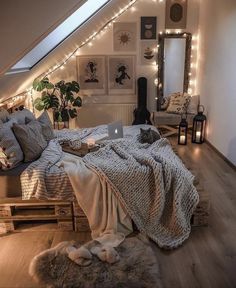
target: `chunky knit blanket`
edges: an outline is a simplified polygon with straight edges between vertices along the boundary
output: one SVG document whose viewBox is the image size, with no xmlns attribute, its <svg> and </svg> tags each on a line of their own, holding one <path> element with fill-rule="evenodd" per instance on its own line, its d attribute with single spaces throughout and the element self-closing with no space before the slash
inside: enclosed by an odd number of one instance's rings
<svg viewBox="0 0 236 288">
<path fill-rule="evenodd" d="M 83 159 L 88 166 L 96 171 L 100 177 L 105 177 L 106 181 L 109 183 L 119 199 L 126 208 L 139 230 L 156 242 L 160 247 L 169 249 L 178 247 L 188 238 L 191 229 L 190 220 L 194 210 L 198 204 L 199 198 L 198 194 L 193 184 L 193 176 L 185 167 L 182 162 L 174 153 L 167 139 L 163 138 L 151 144 L 142 144 L 134 139 L 122 139 L 110 141 L 105 147 L 94 153 L 87 154 Z"/>
</svg>

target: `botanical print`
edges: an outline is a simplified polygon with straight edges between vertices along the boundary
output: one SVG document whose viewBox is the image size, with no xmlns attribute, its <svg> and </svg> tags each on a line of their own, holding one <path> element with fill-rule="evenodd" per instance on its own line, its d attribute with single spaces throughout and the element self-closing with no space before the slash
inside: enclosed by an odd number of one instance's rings
<svg viewBox="0 0 236 288">
<path fill-rule="evenodd" d="M 136 23 L 120 23 L 118 22 L 113 24 L 113 45 L 114 51 L 135 51 L 136 49 L 137 35 L 137 27 Z"/>
<path fill-rule="evenodd" d="M 110 94 L 118 94 L 122 92 L 122 93 L 129 94 L 135 93 L 135 86 L 134 65 L 134 56 L 110 56 L 108 61 L 109 69 L 108 81 L 109 91 Z"/>
<path fill-rule="evenodd" d="M 156 62 L 156 53 L 157 41 L 140 41 L 140 64 L 143 65 L 153 65 L 154 62 Z"/>
<path fill-rule="evenodd" d="M 157 23 L 157 17 L 141 17 L 141 39 L 156 39 Z"/>
<path fill-rule="evenodd" d="M 78 56 L 77 58 L 78 76 L 78 81 L 80 85 L 81 90 L 90 90 L 84 92 L 88 92 L 91 94 L 104 94 L 105 92 L 105 57 L 103 56 Z"/>
</svg>

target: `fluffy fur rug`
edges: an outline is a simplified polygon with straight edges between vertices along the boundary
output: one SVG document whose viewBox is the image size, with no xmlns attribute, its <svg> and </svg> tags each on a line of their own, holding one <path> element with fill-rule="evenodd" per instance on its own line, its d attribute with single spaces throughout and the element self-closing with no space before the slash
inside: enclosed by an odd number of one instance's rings
<svg viewBox="0 0 236 288">
<path fill-rule="evenodd" d="M 76 264 L 67 257 L 66 249 L 72 242 L 62 242 L 55 247 L 47 250 L 34 257 L 30 265 L 29 272 L 33 279 L 45 287 L 58 288 L 90 288 L 94 287 L 99 288 L 121 288 L 125 287 L 134 288 L 145 288 L 149 287 L 156 288 L 160 287 L 158 283 L 159 268 L 154 254 L 147 240 L 145 240 L 140 237 L 131 237 L 133 238 L 128 238 L 118 247 L 116 249 L 120 257 L 120 261 L 112 265 L 101 261 L 95 256 L 94 256 L 91 266 L 83 267 Z M 80 245 L 73 244 L 73 245 L 79 247 Z"/>
</svg>

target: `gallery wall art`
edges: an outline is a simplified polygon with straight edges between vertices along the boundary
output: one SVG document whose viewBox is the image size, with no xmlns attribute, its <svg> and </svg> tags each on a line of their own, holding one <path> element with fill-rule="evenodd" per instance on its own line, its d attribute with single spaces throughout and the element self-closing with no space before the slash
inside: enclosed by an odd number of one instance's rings
<svg viewBox="0 0 236 288">
<path fill-rule="evenodd" d="M 126 22 L 128 23 L 116 22 L 118 23 L 113 23 L 113 47 L 114 51 L 136 51 L 137 41 L 137 25 L 138 24 L 130 22 L 132 23 Z"/>
<path fill-rule="evenodd" d="M 156 39 L 157 29 L 157 17 L 141 17 L 141 37 L 139 38 L 146 40 L 151 40 Z"/>
<path fill-rule="evenodd" d="M 108 59 L 108 90 L 109 94 L 135 94 L 135 56 L 109 56 Z"/>
<path fill-rule="evenodd" d="M 187 16 L 187 0 L 166 0 L 166 8 L 165 27 L 167 29 L 184 29 L 186 28 Z"/>
<path fill-rule="evenodd" d="M 106 94 L 106 88 L 107 84 L 106 82 L 107 76 L 106 78 L 105 56 L 77 56 L 77 65 L 78 77 L 78 81 L 80 84 L 80 88 L 84 93 L 88 93 L 92 95 Z"/>
<path fill-rule="evenodd" d="M 156 53 L 157 41 L 148 41 L 142 40 L 144 41 L 140 41 L 140 64 L 143 65 L 153 65 L 154 62 L 156 62 Z"/>
</svg>

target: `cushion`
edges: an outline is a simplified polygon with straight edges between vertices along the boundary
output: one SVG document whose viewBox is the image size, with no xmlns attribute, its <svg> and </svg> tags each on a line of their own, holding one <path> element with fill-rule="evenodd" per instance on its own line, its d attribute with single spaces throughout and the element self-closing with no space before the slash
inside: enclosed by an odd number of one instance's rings
<svg viewBox="0 0 236 288">
<path fill-rule="evenodd" d="M 23 160 L 23 153 L 21 148 L 12 130 L 13 125 L 17 122 L 15 119 L 12 119 L 7 122 L 1 125 L 0 128 L 0 160 L 2 167 L 3 170 L 7 170 L 13 168 Z"/>
<path fill-rule="evenodd" d="M 40 157 L 41 154 L 46 147 L 47 143 L 42 134 L 42 128 L 40 124 L 37 120 L 34 120 L 27 124 L 18 124 L 14 123 L 12 128 L 15 135 L 19 143 L 24 154 L 24 161 L 27 162 L 32 161 Z"/>
<path fill-rule="evenodd" d="M 2 123 L 4 123 L 8 121 L 9 112 L 5 109 L 4 108 L 0 108 L 0 119 Z"/>
<path fill-rule="evenodd" d="M 53 139 L 55 138 L 54 132 L 53 131 L 53 127 L 51 121 L 47 112 L 48 111 L 44 111 L 37 119 L 37 120 L 40 124 L 42 129 L 42 133 L 46 141 L 48 142 Z M 26 119 L 26 124 L 30 122 L 31 121 L 27 116 Z"/>
<path fill-rule="evenodd" d="M 190 99 L 189 104 L 187 109 L 187 113 L 196 115 L 198 111 L 198 106 L 200 101 L 198 100 L 200 100 L 200 96 L 198 95 L 194 95 L 190 97 Z"/>
<path fill-rule="evenodd" d="M 163 97 L 161 105 L 161 110 L 163 111 L 167 109 L 169 105 L 171 96 L 174 95 L 180 95 L 181 93 L 182 92 L 178 92 L 170 94 L 167 96 Z"/>
<path fill-rule="evenodd" d="M 168 107 L 166 111 L 168 113 L 180 114 L 187 113 L 187 109 L 190 99 L 191 96 L 189 95 L 177 94 L 175 93 L 171 95 L 170 102 Z"/>
<path fill-rule="evenodd" d="M 11 119 L 16 119 L 19 125 L 20 124 L 25 124 L 25 119 L 26 117 L 31 120 L 35 120 L 36 119 L 34 115 L 31 111 L 27 109 L 22 109 L 24 110 L 15 111 L 14 113 L 10 114 L 8 118 Z"/>
</svg>

